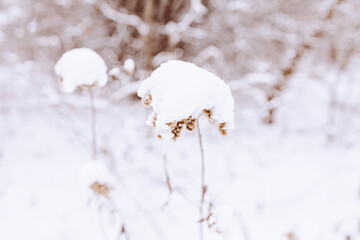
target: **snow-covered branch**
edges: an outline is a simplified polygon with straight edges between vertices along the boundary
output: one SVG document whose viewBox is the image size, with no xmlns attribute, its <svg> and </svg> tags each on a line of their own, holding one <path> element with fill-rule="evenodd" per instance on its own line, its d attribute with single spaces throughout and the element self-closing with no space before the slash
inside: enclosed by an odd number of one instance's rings
<svg viewBox="0 0 360 240">
<path fill-rule="evenodd" d="M 137 16 L 136 15 L 123 13 L 119 11 L 115 10 L 105 3 L 100 3 L 99 8 L 102 13 L 105 17 L 114 21 L 118 23 L 127 25 L 135 27 L 141 35 L 145 35 L 147 34 L 149 30 L 147 25 L 143 22 L 141 18 Z"/>
<path fill-rule="evenodd" d="M 192 23 L 197 20 L 201 18 L 207 11 L 206 7 L 203 6 L 200 0 L 191 0 L 191 7 L 189 11 L 184 15 L 180 21 L 176 23 L 172 21 L 168 23 L 162 28 L 160 32 L 167 35 L 178 34 L 187 31 Z"/>
</svg>

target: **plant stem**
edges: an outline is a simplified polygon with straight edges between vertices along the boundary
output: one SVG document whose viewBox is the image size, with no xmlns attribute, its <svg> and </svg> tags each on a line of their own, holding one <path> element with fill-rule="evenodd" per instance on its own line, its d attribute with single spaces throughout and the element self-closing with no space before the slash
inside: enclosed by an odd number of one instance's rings
<svg viewBox="0 0 360 240">
<path fill-rule="evenodd" d="M 202 141 L 202 137 L 200 128 L 198 119 L 197 122 L 197 124 L 199 144 L 200 148 L 201 156 L 201 199 L 199 208 L 200 218 L 200 240 L 203 240 L 203 223 L 205 219 L 204 220 L 203 211 L 203 207 L 205 199 L 206 190 L 205 179 L 205 164 L 204 151 Z"/>
<path fill-rule="evenodd" d="M 96 160 L 97 156 L 97 149 L 96 132 L 96 111 L 94 97 L 92 89 L 89 87 L 90 104 L 91 108 L 91 126 L 92 144 L 92 156 L 93 160 Z"/>
<path fill-rule="evenodd" d="M 144 14 L 145 22 L 148 28 L 148 32 L 145 37 L 145 60 L 146 70 L 150 70 L 152 69 L 152 65 L 151 64 L 153 55 L 152 50 L 153 52 L 152 45 L 152 27 L 154 11 L 154 0 L 146 0 L 145 3 L 145 7 Z"/>
</svg>

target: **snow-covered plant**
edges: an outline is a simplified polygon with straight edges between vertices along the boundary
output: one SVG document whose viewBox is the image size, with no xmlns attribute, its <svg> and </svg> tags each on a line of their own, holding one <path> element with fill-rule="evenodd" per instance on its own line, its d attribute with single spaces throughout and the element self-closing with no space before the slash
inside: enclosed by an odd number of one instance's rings
<svg viewBox="0 0 360 240">
<path fill-rule="evenodd" d="M 197 119 L 203 114 L 208 117 L 210 122 L 218 127 L 221 134 L 226 135 L 228 131 L 234 129 L 234 101 L 229 88 L 224 81 L 212 73 L 191 63 L 177 60 L 172 60 L 162 64 L 151 75 L 151 76 L 144 80 L 137 92 L 143 103 L 152 107 L 153 111 L 146 123 L 155 127 L 155 131 L 158 136 L 162 138 L 172 138 L 176 140 L 184 126 L 191 131 L 195 129 Z"/>
<path fill-rule="evenodd" d="M 107 167 L 102 162 L 98 161 L 90 161 L 83 165 L 80 174 L 80 182 L 83 187 L 85 187 L 85 191 L 89 191 L 89 196 L 93 195 L 97 197 L 102 197 L 110 200 L 110 191 L 114 188 L 115 184 L 115 179 L 109 171 Z"/>
<path fill-rule="evenodd" d="M 98 86 L 102 87 L 106 85 L 108 78 L 107 71 L 107 67 L 103 59 L 94 51 L 90 49 L 86 48 L 76 48 L 68 51 L 64 53 L 58 61 L 55 66 L 55 72 L 59 80 L 62 85 L 62 90 L 67 93 L 71 93 L 78 87 L 82 86 L 89 87 Z"/>
<path fill-rule="evenodd" d="M 135 63 L 133 59 L 129 58 L 125 60 L 123 64 L 123 67 L 124 71 L 130 75 L 132 75 L 134 73 L 135 67 Z"/>
<path fill-rule="evenodd" d="M 92 156 L 93 160 L 96 160 L 97 151 L 96 128 L 96 111 L 93 92 L 92 93 L 92 88 L 96 86 L 102 87 L 106 85 L 108 78 L 107 71 L 107 67 L 103 59 L 93 50 L 86 48 L 76 48 L 78 49 L 73 49 L 64 53 L 55 65 L 55 72 L 62 86 L 62 90 L 67 93 L 71 93 L 79 87 L 85 88 L 89 91 L 91 110 L 91 123 L 92 145 Z M 83 184 L 85 181 L 86 188 L 94 194 L 98 196 L 102 196 L 108 199 L 111 188 L 109 173 L 106 167 L 102 163 L 93 161 L 85 166 L 83 171 L 82 178 Z"/>
<path fill-rule="evenodd" d="M 144 80 L 137 92 L 143 103 L 151 106 L 153 110 L 146 123 L 155 127 L 156 134 L 161 138 L 170 138 L 175 139 L 179 137 L 182 129 L 185 127 L 192 132 L 197 126 L 201 158 L 201 198 L 199 207 L 200 215 L 200 239 L 203 239 L 203 223 L 207 222 L 209 228 L 215 224 L 209 220 L 212 215 L 212 202 L 209 202 L 208 213 L 204 215 L 205 208 L 204 208 L 206 193 L 208 188 L 205 182 L 205 160 L 203 147 L 198 118 L 203 114 L 209 119 L 210 123 L 216 125 L 222 135 L 226 135 L 228 131 L 234 129 L 234 101 L 229 87 L 218 77 L 212 73 L 191 63 L 177 60 L 171 60 L 163 64 L 152 73 L 151 76 Z"/>
<path fill-rule="evenodd" d="M 93 93 L 91 89 L 96 86 L 102 87 L 105 86 L 108 80 L 107 67 L 103 59 L 93 50 L 86 48 L 77 48 L 65 52 L 58 61 L 55 66 L 55 72 L 62 86 L 62 90 L 67 93 L 71 93 L 79 87 L 86 87 L 89 91 L 91 110 L 91 121 L 92 143 L 92 156 L 95 161 L 97 153 L 96 138 L 96 128 L 95 124 L 96 120 L 96 111 Z"/>
</svg>

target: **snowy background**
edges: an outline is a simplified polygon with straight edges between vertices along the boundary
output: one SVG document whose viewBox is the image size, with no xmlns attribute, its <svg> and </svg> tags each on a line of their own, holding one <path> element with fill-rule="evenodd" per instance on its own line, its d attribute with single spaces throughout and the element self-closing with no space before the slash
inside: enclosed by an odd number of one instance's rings
<svg viewBox="0 0 360 240">
<path fill-rule="evenodd" d="M 199 217 L 201 156 L 196 132 L 183 131 L 177 141 L 157 139 L 153 128 L 144 124 L 152 109 L 145 108 L 136 94 L 141 82 L 163 62 L 173 59 L 189 61 L 214 73 L 229 85 L 235 101 L 235 129 L 224 137 L 204 117 L 200 119 L 206 162 L 207 203 L 213 203 L 211 220 L 217 224 L 205 230 L 204 240 L 360 240 L 360 20 L 358 0 L 290 0 L 284 1 L 232 0 L 0 0 L 0 240 L 115 239 L 148 240 L 199 239 Z M 70 94 L 64 93 L 53 68 L 64 52 L 79 47 L 91 48 L 104 59 L 108 69 L 109 79 L 105 88 L 94 88 L 98 159 L 98 166 L 92 163 L 91 109 L 88 90 L 81 88 Z M 107 196 L 97 195 L 87 186 L 91 178 L 104 179 L 111 188 Z"/>
</svg>

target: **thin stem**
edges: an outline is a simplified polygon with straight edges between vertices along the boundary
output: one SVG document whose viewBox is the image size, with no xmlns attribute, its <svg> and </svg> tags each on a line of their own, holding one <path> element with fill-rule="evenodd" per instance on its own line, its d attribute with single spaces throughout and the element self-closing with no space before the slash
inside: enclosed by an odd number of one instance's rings
<svg viewBox="0 0 360 240">
<path fill-rule="evenodd" d="M 199 123 L 199 121 L 197 121 L 198 136 L 200 149 L 201 155 L 201 199 L 199 208 L 200 218 L 200 240 L 203 240 L 203 225 L 205 218 L 204 220 L 203 211 L 203 207 L 205 199 L 205 196 L 207 188 L 205 184 L 205 162 L 204 151 L 202 141 L 202 137 L 200 128 Z"/>
<path fill-rule="evenodd" d="M 90 104 L 91 108 L 91 126 L 92 144 L 92 156 L 93 160 L 96 160 L 97 156 L 97 149 L 96 132 L 96 111 L 94 97 L 92 89 L 89 87 Z"/>
<path fill-rule="evenodd" d="M 151 65 L 153 53 L 152 52 L 152 26 L 154 10 L 154 4 L 153 0 L 146 0 L 145 3 L 145 7 L 144 16 L 146 24 L 148 28 L 148 32 L 145 37 L 145 53 L 146 69 L 151 71 L 152 65 Z"/>
<path fill-rule="evenodd" d="M 165 208 L 170 202 L 172 194 L 174 190 L 172 186 L 167 165 L 167 161 L 166 154 L 164 154 L 163 159 L 163 163 L 164 169 L 166 180 L 166 184 L 168 188 L 169 192 L 168 198 L 166 202 L 164 204 L 162 208 L 162 209 L 166 209 Z"/>
</svg>

